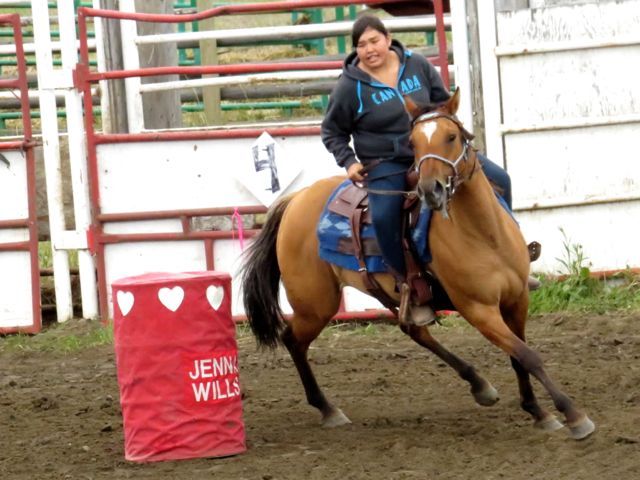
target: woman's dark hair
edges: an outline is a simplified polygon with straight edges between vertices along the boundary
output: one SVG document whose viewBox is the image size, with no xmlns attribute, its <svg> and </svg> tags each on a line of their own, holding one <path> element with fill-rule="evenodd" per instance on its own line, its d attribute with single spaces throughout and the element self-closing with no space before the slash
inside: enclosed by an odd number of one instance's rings
<svg viewBox="0 0 640 480">
<path fill-rule="evenodd" d="M 355 49 L 361 36 L 367 28 L 371 28 L 381 33 L 386 36 L 390 35 L 388 31 L 381 20 L 377 17 L 370 14 L 366 14 L 357 19 L 354 23 L 352 29 L 352 44 Z"/>
</svg>

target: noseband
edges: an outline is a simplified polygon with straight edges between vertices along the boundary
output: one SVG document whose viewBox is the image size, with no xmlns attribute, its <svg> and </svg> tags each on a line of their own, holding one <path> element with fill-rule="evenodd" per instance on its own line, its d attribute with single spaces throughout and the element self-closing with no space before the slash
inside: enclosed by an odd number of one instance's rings
<svg viewBox="0 0 640 480">
<path fill-rule="evenodd" d="M 453 122 L 459 129 L 463 137 L 463 148 L 461 154 L 453 161 L 447 158 L 434 154 L 426 154 L 420 157 L 415 168 L 418 174 L 424 161 L 430 159 L 435 159 L 451 167 L 453 171 L 453 175 L 447 177 L 447 182 L 445 186 L 446 196 L 448 200 L 452 197 L 459 185 L 463 183 L 465 179 L 460 175 L 459 168 L 460 163 L 468 161 L 469 155 L 469 145 L 474 136 L 464 128 L 460 121 L 456 117 L 437 111 L 433 111 L 421 115 L 412 121 L 412 129 L 420 123 L 430 122 L 439 118 L 444 118 Z M 469 179 L 473 174 L 476 166 L 470 174 Z"/>
</svg>

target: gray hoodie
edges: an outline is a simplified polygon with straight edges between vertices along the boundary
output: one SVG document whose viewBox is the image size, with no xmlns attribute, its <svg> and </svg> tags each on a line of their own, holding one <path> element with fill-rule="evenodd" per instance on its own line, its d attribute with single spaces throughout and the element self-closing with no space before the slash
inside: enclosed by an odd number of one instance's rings
<svg viewBox="0 0 640 480">
<path fill-rule="evenodd" d="M 393 88 L 379 82 L 356 66 L 359 61 L 355 52 L 351 53 L 344 62 L 343 72 L 331 94 L 327 111 L 322 124 L 321 135 L 324 145 L 334 156 L 339 166 L 347 168 L 357 161 L 355 156 L 364 164 L 375 159 L 391 160 L 406 163 L 413 162 L 413 153 L 409 143 L 410 119 L 405 109 L 403 96 L 407 95 L 419 106 L 444 102 L 449 98 L 449 94 L 435 68 L 423 56 L 407 50 L 397 41 L 393 39 L 391 47 L 399 56 L 400 64 L 397 85 Z M 355 152 L 349 145 L 352 136 Z"/>
</svg>

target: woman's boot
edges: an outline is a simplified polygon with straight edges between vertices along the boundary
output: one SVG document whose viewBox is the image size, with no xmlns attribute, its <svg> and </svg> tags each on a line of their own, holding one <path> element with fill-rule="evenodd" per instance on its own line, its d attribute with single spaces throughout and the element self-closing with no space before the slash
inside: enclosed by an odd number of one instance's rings
<svg viewBox="0 0 640 480">
<path fill-rule="evenodd" d="M 398 312 L 398 318 L 401 325 L 405 325 L 426 326 L 434 323 L 437 317 L 432 307 L 427 303 L 422 305 L 418 305 L 413 302 L 412 290 L 408 283 L 404 282 L 399 287 L 401 296 L 399 309 Z"/>
</svg>

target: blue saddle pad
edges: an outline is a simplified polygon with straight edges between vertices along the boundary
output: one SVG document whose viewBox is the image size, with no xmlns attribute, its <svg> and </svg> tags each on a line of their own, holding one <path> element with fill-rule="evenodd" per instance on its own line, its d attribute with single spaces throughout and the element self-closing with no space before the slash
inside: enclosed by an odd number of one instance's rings
<svg viewBox="0 0 640 480">
<path fill-rule="evenodd" d="M 317 232 L 319 243 L 319 256 L 324 260 L 343 268 L 356 271 L 360 268 L 355 255 L 345 254 L 338 251 L 339 239 L 352 238 L 350 220 L 343 216 L 329 211 L 328 207 L 339 192 L 351 184 L 350 180 L 346 180 L 336 188 L 329 198 L 318 223 Z M 412 230 L 411 235 L 418 254 L 423 262 L 427 263 L 431 261 L 431 256 L 428 245 L 428 229 L 431 217 L 431 210 L 423 204 L 416 227 Z M 373 273 L 386 272 L 387 268 L 381 256 L 365 256 L 365 261 L 368 271 Z M 375 233 L 372 225 L 366 223 L 361 234 L 361 238 L 375 238 Z"/>
</svg>

